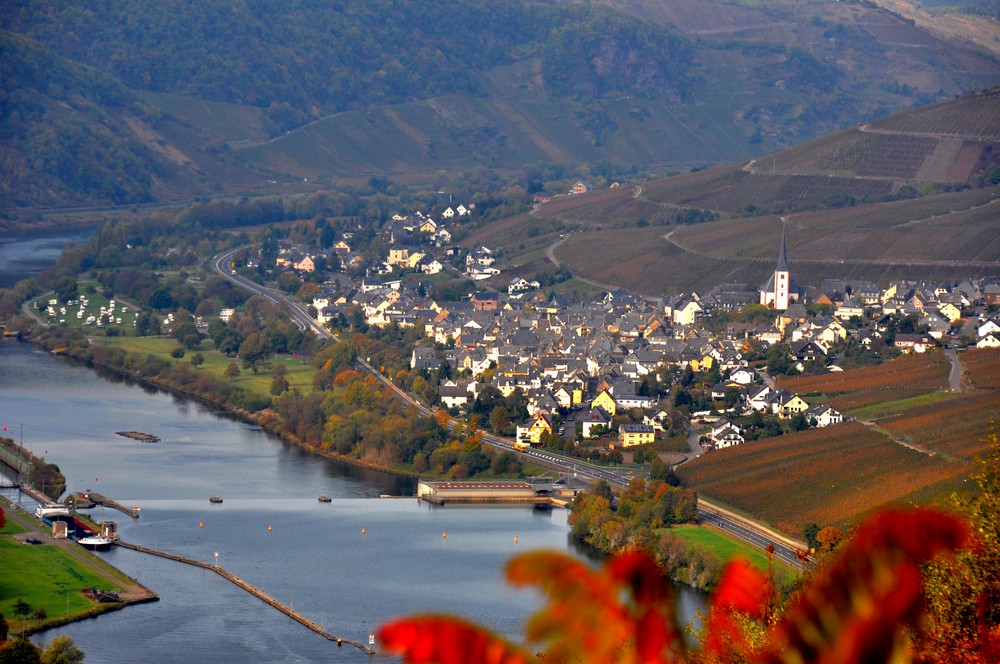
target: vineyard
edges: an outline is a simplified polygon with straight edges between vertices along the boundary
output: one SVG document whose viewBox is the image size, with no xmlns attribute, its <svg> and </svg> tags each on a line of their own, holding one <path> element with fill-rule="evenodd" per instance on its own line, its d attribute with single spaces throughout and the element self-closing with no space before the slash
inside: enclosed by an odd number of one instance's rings
<svg viewBox="0 0 1000 664">
<path fill-rule="evenodd" d="M 892 131 L 933 134 L 943 134 L 963 136 L 968 139 L 1000 140 L 1000 88 L 994 88 L 986 94 L 973 95 L 891 116 L 870 124 L 873 128 Z"/>
<path fill-rule="evenodd" d="M 1000 349 L 983 348 L 970 350 L 960 355 L 966 377 L 973 387 L 984 390 L 1000 390 Z"/>
<path fill-rule="evenodd" d="M 888 416 L 878 421 L 879 426 L 896 437 L 949 458 L 969 459 L 984 450 L 981 439 L 989 430 L 992 423 L 1000 412 L 1000 396 L 992 390 L 961 395 L 957 398 L 942 400 Z"/>
<path fill-rule="evenodd" d="M 943 353 L 931 353 L 907 355 L 884 364 L 840 372 L 780 379 L 779 386 L 802 395 L 816 394 L 818 399 L 848 413 L 854 409 L 878 403 L 891 402 L 929 393 L 947 387 L 950 365 Z"/>
<path fill-rule="evenodd" d="M 706 497 L 719 500 L 794 535 L 800 534 L 805 523 L 844 524 L 855 522 L 867 512 L 887 503 L 908 501 L 912 495 L 947 493 L 956 478 L 969 470 L 970 463 L 952 462 L 926 455 L 891 442 L 883 435 L 857 422 L 783 436 L 710 453 L 680 466 L 678 472 L 684 482 Z"/>
</svg>

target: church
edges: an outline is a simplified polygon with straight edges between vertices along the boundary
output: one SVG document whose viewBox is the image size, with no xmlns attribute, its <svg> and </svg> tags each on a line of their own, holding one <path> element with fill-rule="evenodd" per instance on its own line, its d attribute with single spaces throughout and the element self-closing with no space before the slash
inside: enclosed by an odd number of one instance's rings
<svg viewBox="0 0 1000 664">
<path fill-rule="evenodd" d="M 774 271 L 767 283 L 760 288 L 760 304 L 774 309 L 778 311 L 783 311 L 788 308 L 791 303 L 798 301 L 798 288 L 791 275 L 787 261 L 785 233 L 785 228 L 783 224 L 780 249 L 776 266 Z"/>
</svg>

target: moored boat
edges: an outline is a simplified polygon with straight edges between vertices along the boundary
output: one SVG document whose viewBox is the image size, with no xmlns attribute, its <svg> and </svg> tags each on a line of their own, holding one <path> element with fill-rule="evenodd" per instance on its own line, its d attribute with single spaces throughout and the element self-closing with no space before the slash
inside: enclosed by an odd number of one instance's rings
<svg viewBox="0 0 1000 664">
<path fill-rule="evenodd" d="M 112 539 L 104 536 L 87 536 L 77 540 L 80 545 L 93 550 L 105 550 L 109 549 L 112 543 Z"/>
</svg>

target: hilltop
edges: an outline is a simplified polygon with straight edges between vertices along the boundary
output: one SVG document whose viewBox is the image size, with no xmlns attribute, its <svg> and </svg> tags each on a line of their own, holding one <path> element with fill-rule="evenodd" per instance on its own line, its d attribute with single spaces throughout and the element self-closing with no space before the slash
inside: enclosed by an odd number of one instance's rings
<svg viewBox="0 0 1000 664">
<path fill-rule="evenodd" d="M 0 8 L 0 165 L 0 206 L 7 209 L 152 203 L 215 195 L 277 193 L 334 186 L 377 175 L 405 184 L 458 183 L 485 167 L 517 179 L 550 164 L 564 177 L 582 169 L 603 181 L 755 158 L 858 123 L 998 83 L 1000 58 L 990 50 L 868 3 L 681 0 L 669 3 L 623 0 L 600 6 L 555 2 L 457 0 L 446 5 L 378 0 L 367 2 L 159 2 L 125 1 L 83 9 L 15 0 Z"/>
<path fill-rule="evenodd" d="M 897 114 L 760 158 L 671 177 L 579 195 L 556 198 L 528 214 L 480 230 L 469 241 L 506 247 L 524 274 L 547 268 L 541 250 L 572 230 L 550 253 L 578 277 L 652 294 L 708 289 L 720 283 L 762 283 L 772 270 L 782 228 L 787 230 L 789 257 L 801 283 L 817 283 L 830 276 L 881 281 L 891 277 L 954 279 L 995 273 L 1000 265 L 1000 236 L 996 224 L 1000 206 L 1000 90 L 996 89 Z"/>
</svg>

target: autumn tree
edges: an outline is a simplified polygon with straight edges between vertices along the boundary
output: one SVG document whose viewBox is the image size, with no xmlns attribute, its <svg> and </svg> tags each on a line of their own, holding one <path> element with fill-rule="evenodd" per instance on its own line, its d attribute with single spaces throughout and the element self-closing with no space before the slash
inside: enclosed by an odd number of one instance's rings
<svg viewBox="0 0 1000 664">
<path fill-rule="evenodd" d="M 42 652 L 40 658 L 41 664 L 82 664 L 84 661 L 84 654 L 82 650 L 78 648 L 71 637 L 63 635 L 54 638 L 45 648 Z"/>
<path fill-rule="evenodd" d="M 235 362 L 231 362 L 224 371 L 224 375 L 232 381 L 239 377 L 241 373 L 241 370 Z"/>
<path fill-rule="evenodd" d="M 970 476 L 978 485 L 981 494 L 972 498 L 954 496 L 957 509 L 968 517 L 979 540 L 978 546 L 953 558 L 936 561 L 925 569 L 926 594 L 932 619 L 931 626 L 927 631 L 918 634 L 918 647 L 929 655 L 935 655 L 939 660 L 970 664 L 983 662 L 1000 661 L 1000 440 L 995 429 L 983 440 L 988 446 L 985 456 L 976 459 L 976 469 Z"/>
<path fill-rule="evenodd" d="M 827 552 L 832 552 L 839 544 L 843 538 L 843 533 L 837 528 L 833 526 L 827 526 L 819 531 L 816 536 L 816 540 L 819 545 L 820 550 Z"/>
</svg>

